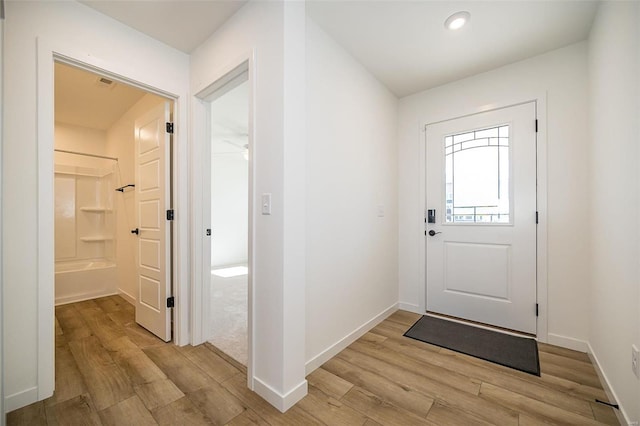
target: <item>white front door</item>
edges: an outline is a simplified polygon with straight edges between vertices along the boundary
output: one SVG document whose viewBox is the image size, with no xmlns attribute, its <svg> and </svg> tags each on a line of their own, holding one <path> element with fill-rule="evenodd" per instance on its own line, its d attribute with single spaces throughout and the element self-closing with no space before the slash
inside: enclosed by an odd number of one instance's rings
<svg viewBox="0 0 640 426">
<path fill-rule="evenodd" d="M 171 277 L 170 222 L 165 215 L 170 206 L 170 134 L 166 132 L 166 123 L 170 121 L 170 102 L 164 102 L 142 116 L 135 121 L 136 214 L 137 222 L 137 267 L 138 289 L 136 305 L 136 322 L 165 341 L 171 341 L 171 310 L 167 306 L 167 299 L 171 294 Z"/>
<path fill-rule="evenodd" d="M 516 106 L 482 113 L 429 125 L 426 129 L 426 274 L 427 284 L 426 301 L 427 311 L 534 334 L 536 329 L 536 105 L 532 102 Z"/>
</svg>

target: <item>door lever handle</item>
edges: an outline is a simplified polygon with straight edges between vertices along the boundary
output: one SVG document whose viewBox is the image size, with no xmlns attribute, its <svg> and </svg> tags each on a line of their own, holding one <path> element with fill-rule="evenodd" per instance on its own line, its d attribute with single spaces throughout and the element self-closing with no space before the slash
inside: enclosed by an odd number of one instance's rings
<svg viewBox="0 0 640 426">
<path fill-rule="evenodd" d="M 433 230 L 429 230 L 428 233 L 431 236 L 436 236 L 434 235 L 439 234 L 443 232 L 437 232 Z"/>
<path fill-rule="evenodd" d="M 131 233 L 134 234 L 139 235 L 139 229 L 137 228 L 133 229 L 135 230 L 131 230 Z"/>
</svg>

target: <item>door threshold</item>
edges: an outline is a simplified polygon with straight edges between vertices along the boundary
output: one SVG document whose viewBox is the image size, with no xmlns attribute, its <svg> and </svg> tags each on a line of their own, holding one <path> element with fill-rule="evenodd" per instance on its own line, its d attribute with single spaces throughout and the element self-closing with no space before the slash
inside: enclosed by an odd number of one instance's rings
<svg viewBox="0 0 640 426">
<path fill-rule="evenodd" d="M 242 372 L 246 375 L 247 373 L 247 366 L 238 361 L 217 347 L 209 341 L 204 342 L 205 347 L 213 352 Z"/>
<path fill-rule="evenodd" d="M 498 332 L 515 336 L 522 337 L 538 339 L 536 335 L 506 328 L 461 318 L 439 313 L 428 311 L 426 311 L 425 315 L 433 317 L 447 320 L 480 328 Z"/>
</svg>

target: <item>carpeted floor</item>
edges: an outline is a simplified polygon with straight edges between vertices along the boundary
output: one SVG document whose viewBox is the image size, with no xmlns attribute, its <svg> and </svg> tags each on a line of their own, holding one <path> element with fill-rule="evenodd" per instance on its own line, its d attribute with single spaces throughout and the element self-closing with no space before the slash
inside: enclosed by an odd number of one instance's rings
<svg viewBox="0 0 640 426">
<path fill-rule="evenodd" d="M 213 345 L 242 364 L 247 365 L 247 322 L 248 288 L 247 275 L 228 278 L 219 277 L 212 274 L 212 298 L 211 323 L 212 337 L 209 341 Z"/>
</svg>

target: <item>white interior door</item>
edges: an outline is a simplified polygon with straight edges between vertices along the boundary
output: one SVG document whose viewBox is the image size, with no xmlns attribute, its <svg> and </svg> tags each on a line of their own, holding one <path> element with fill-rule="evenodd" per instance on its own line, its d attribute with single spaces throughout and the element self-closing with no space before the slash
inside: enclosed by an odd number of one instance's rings
<svg viewBox="0 0 640 426">
<path fill-rule="evenodd" d="M 529 333 L 536 334 L 536 151 L 535 102 L 520 105 L 429 125 L 426 130 L 426 204 L 427 208 L 426 243 L 427 311 L 456 317 Z"/>
<path fill-rule="evenodd" d="M 171 341 L 171 309 L 167 307 L 167 298 L 171 295 L 170 222 L 164 214 L 170 207 L 170 134 L 166 132 L 166 123 L 170 121 L 170 102 L 164 102 L 137 119 L 135 125 L 136 211 L 138 236 L 137 241 L 137 267 L 138 289 L 136 305 L 136 322 L 165 341 Z"/>
</svg>

